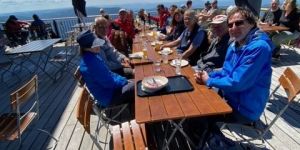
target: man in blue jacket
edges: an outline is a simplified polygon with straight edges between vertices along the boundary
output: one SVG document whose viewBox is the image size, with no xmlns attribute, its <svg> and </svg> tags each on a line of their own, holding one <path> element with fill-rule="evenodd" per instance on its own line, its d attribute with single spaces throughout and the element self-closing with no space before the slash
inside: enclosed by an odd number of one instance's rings
<svg viewBox="0 0 300 150">
<path fill-rule="evenodd" d="M 99 54 L 102 49 L 101 48 L 105 42 L 103 39 L 99 39 L 95 34 L 89 30 L 81 32 L 77 39 L 78 44 L 79 42 L 82 57 L 80 61 L 80 72 L 82 75 L 87 87 L 94 97 L 96 101 L 98 106 L 105 107 L 127 103 L 133 104 L 134 100 L 134 85 L 133 81 L 128 80 L 125 78 L 111 71 L 103 59 Z"/>
<path fill-rule="evenodd" d="M 266 103 L 268 99 L 271 80 L 272 69 L 271 68 L 271 57 L 273 46 L 271 41 L 265 33 L 257 30 L 255 17 L 252 12 L 247 9 L 239 7 L 235 7 L 228 15 L 228 25 L 230 37 L 234 42 L 229 47 L 227 52 L 222 70 L 213 72 L 209 74 L 204 71 L 195 75 L 196 81 L 201 84 L 205 84 L 210 87 L 216 87 L 224 92 L 224 97 L 233 110 L 232 115 L 226 117 L 226 121 L 231 122 L 250 123 L 259 120 L 260 116 L 264 110 Z"/>
</svg>

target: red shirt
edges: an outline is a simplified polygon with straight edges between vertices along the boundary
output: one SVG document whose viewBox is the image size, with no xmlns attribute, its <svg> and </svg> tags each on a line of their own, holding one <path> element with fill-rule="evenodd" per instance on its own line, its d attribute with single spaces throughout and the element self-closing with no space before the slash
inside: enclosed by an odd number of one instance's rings
<svg viewBox="0 0 300 150">
<path fill-rule="evenodd" d="M 20 32 L 23 26 L 24 28 L 25 25 L 29 25 L 28 24 L 27 22 L 17 21 L 15 22 L 10 22 L 6 24 L 6 28 L 8 32 L 13 33 Z"/>
<path fill-rule="evenodd" d="M 135 37 L 134 26 L 132 23 L 132 22 L 125 20 L 127 21 L 123 22 L 119 19 L 121 18 L 117 18 L 117 20 L 116 18 L 114 22 L 122 29 L 120 30 L 122 30 L 127 33 L 127 36 L 132 39 Z"/>
<path fill-rule="evenodd" d="M 159 27 L 162 28 L 167 25 L 166 22 L 167 24 L 167 19 L 170 15 L 168 11 L 164 11 L 163 13 L 158 16 L 154 17 L 156 16 L 149 16 L 150 19 L 155 21 L 159 23 Z"/>
</svg>

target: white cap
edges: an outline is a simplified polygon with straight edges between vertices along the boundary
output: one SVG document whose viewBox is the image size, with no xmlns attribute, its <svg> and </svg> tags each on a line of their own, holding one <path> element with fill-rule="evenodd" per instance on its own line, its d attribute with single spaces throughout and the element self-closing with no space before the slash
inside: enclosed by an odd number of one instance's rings
<svg viewBox="0 0 300 150">
<path fill-rule="evenodd" d="M 123 8 L 119 10 L 119 13 L 123 12 L 127 12 L 126 9 Z"/>
</svg>

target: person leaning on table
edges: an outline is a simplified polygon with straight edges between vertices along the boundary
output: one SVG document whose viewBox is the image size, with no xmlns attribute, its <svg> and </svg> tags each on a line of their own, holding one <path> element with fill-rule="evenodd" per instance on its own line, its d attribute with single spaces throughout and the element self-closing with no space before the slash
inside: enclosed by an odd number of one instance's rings
<svg viewBox="0 0 300 150">
<path fill-rule="evenodd" d="M 101 50 L 101 46 L 106 42 L 104 40 L 97 38 L 97 36 L 89 30 L 80 33 L 77 39 L 78 44 L 79 42 L 81 54 L 80 67 L 80 72 L 82 75 L 87 87 L 94 97 L 98 106 L 101 107 L 107 107 L 120 104 L 129 103 L 133 104 L 134 98 L 134 83 L 119 75 L 110 71 L 110 70 L 102 58 L 99 54 Z"/>
<path fill-rule="evenodd" d="M 207 85 L 209 87 L 214 87 L 223 91 L 224 97 L 227 102 L 233 109 L 233 113 L 226 118 L 225 121 L 232 122 L 250 123 L 259 120 L 268 99 L 272 73 L 271 64 L 271 58 L 273 45 L 267 34 L 259 30 L 256 26 L 256 22 L 255 17 L 251 11 L 245 8 L 235 7 L 228 15 L 228 25 L 230 37 L 233 41 L 228 48 L 222 70 L 218 71 L 214 71 L 209 74 L 205 71 L 195 74 L 195 78 L 198 83 Z"/>
<path fill-rule="evenodd" d="M 197 19 L 195 15 L 195 11 L 190 9 L 189 9 L 185 11 L 184 16 L 184 23 L 186 28 L 177 39 L 168 43 L 162 45 L 161 48 L 162 49 L 165 47 L 173 47 L 177 46 L 177 52 L 182 53 L 182 58 L 188 60 L 190 65 L 195 66 L 200 57 L 201 53 L 207 50 L 208 46 L 209 46 L 207 36 L 207 32 L 201 27 L 197 24 Z"/>
</svg>

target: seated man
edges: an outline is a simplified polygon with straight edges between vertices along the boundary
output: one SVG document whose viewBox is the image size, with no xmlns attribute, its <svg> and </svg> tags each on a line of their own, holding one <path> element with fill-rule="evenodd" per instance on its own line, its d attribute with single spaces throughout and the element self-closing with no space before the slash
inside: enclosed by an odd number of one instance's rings
<svg viewBox="0 0 300 150">
<path fill-rule="evenodd" d="M 200 54 L 202 52 L 207 50 L 208 46 L 208 41 L 206 32 L 197 24 L 197 20 L 195 15 L 195 11 L 189 9 L 185 11 L 184 16 L 184 23 L 186 27 L 186 28 L 181 35 L 181 36 L 174 41 L 165 44 L 161 46 L 161 48 L 168 47 L 173 47 L 177 46 L 177 49 L 179 53 L 183 53 L 182 57 L 183 59 L 187 59 L 192 66 L 196 65 L 197 64 L 197 60 L 199 60 Z"/>
<path fill-rule="evenodd" d="M 258 121 L 266 105 L 268 99 L 271 82 L 272 71 L 271 66 L 271 60 L 273 44 L 269 37 L 265 33 L 260 31 L 256 26 L 256 22 L 254 14 L 249 10 L 244 8 L 236 7 L 228 13 L 228 25 L 230 38 L 234 41 L 230 45 L 227 52 L 222 70 L 214 71 L 209 74 L 205 71 L 195 74 L 195 78 L 198 83 L 217 88 L 223 91 L 224 97 L 233 110 L 233 113 L 229 114 L 229 115 L 211 118 L 207 122 L 209 123 L 208 127 L 209 133 L 211 132 L 222 137 L 225 143 L 226 139 L 219 129 L 214 123 L 219 122 L 249 124 Z"/>
<path fill-rule="evenodd" d="M 46 39 L 47 37 L 46 26 L 44 22 L 35 14 L 32 16 L 34 20 L 31 24 L 30 28 L 34 36 L 37 36 L 34 38 Z"/>
<path fill-rule="evenodd" d="M 213 39 L 207 51 L 203 52 L 200 57 L 200 58 L 197 63 L 198 68 L 205 71 L 209 73 L 210 72 L 217 68 L 221 68 L 223 65 L 228 47 L 230 42 L 229 41 L 230 37 L 228 32 L 227 21 L 227 16 L 223 15 L 218 15 L 213 18 L 213 19 L 209 26 L 211 30 Z"/>
<path fill-rule="evenodd" d="M 131 68 L 130 64 L 130 60 L 124 55 L 114 48 L 107 37 L 107 32 L 109 25 L 108 20 L 101 16 L 95 19 L 95 32 L 98 37 L 99 38 L 104 40 L 106 42 L 99 48 L 101 48 L 100 55 L 109 68 L 114 72 L 120 74 L 118 75 L 129 77 L 127 78 L 132 78 L 133 74 L 133 70 Z"/>
<path fill-rule="evenodd" d="M 282 12 L 282 11 L 279 7 L 279 0 L 272 0 L 271 3 L 271 8 L 267 11 L 265 13 L 261 19 L 260 20 L 261 22 L 259 23 L 264 24 L 274 25 L 278 25 L 281 23 L 279 22 Z"/>
<path fill-rule="evenodd" d="M 205 71 L 195 74 L 196 81 L 201 84 L 205 84 L 210 87 L 214 87 L 218 88 L 224 92 L 224 96 L 230 106 L 232 107 L 233 111 L 232 115 L 228 116 L 226 121 L 231 122 L 235 122 L 250 123 L 259 120 L 268 99 L 271 82 L 272 69 L 271 68 L 271 58 L 273 45 L 272 42 L 267 35 L 256 27 L 256 22 L 255 17 L 251 11 L 245 8 L 235 7 L 228 15 L 228 24 L 230 37 L 234 42 L 229 46 L 222 70 L 214 71 L 209 74 Z"/>
<path fill-rule="evenodd" d="M 159 28 L 159 32 L 160 31 L 165 34 L 166 34 L 166 28 L 168 21 L 167 22 L 169 15 L 170 17 L 170 15 L 168 11 L 164 6 L 163 4 L 159 4 L 158 6 L 157 4 L 157 11 L 159 16 L 147 16 L 148 14 L 144 14 L 147 15 L 145 16 L 149 18 L 147 19 L 150 19 L 158 23 Z"/>
<path fill-rule="evenodd" d="M 135 37 L 135 31 L 134 22 L 130 19 L 129 18 L 129 13 L 124 9 L 120 9 L 119 12 L 119 16 L 118 18 L 114 20 L 114 23 L 119 26 L 121 30 L 125 32 L 127 35 L 127 41 L 129 45 L 130 51 L 132 48 L 133 40 Z"/>
<path fill-rule="evenodd" d="M 202 26 L 204 28 L 206 28 L 209 20 L 210 22 L 214 16 L 215 17 L 217 15 L 221 14 L 221 12 L 218 7 L 217 4 L 218 4 L 217 0 L 213 0 L 211 3 L 211 7 L 207 13 L 202 13 L 202 12 L 197 15 L 199 21 L 198 24 Z"/>
<path fill-rule="evenodd" d="M 80 61 L 80 72 L 82 75 L 87 87 L 94 97 L 99 107 L 107 107 L 120 104 L 129 103 L 133 103 L 134 99 L 134 82 L 129 81 L 125 78 L 121 76 L 110 71 L 108 67 L 105 62 L 99 54 L 102 50 L 101 47 L 105 42 L 104 40 L 97 38 L 97 36 L 89 30 L 81 32 L 77 38 L 77 42 L 79 43 L 82 57 Z"/>
</svg>

